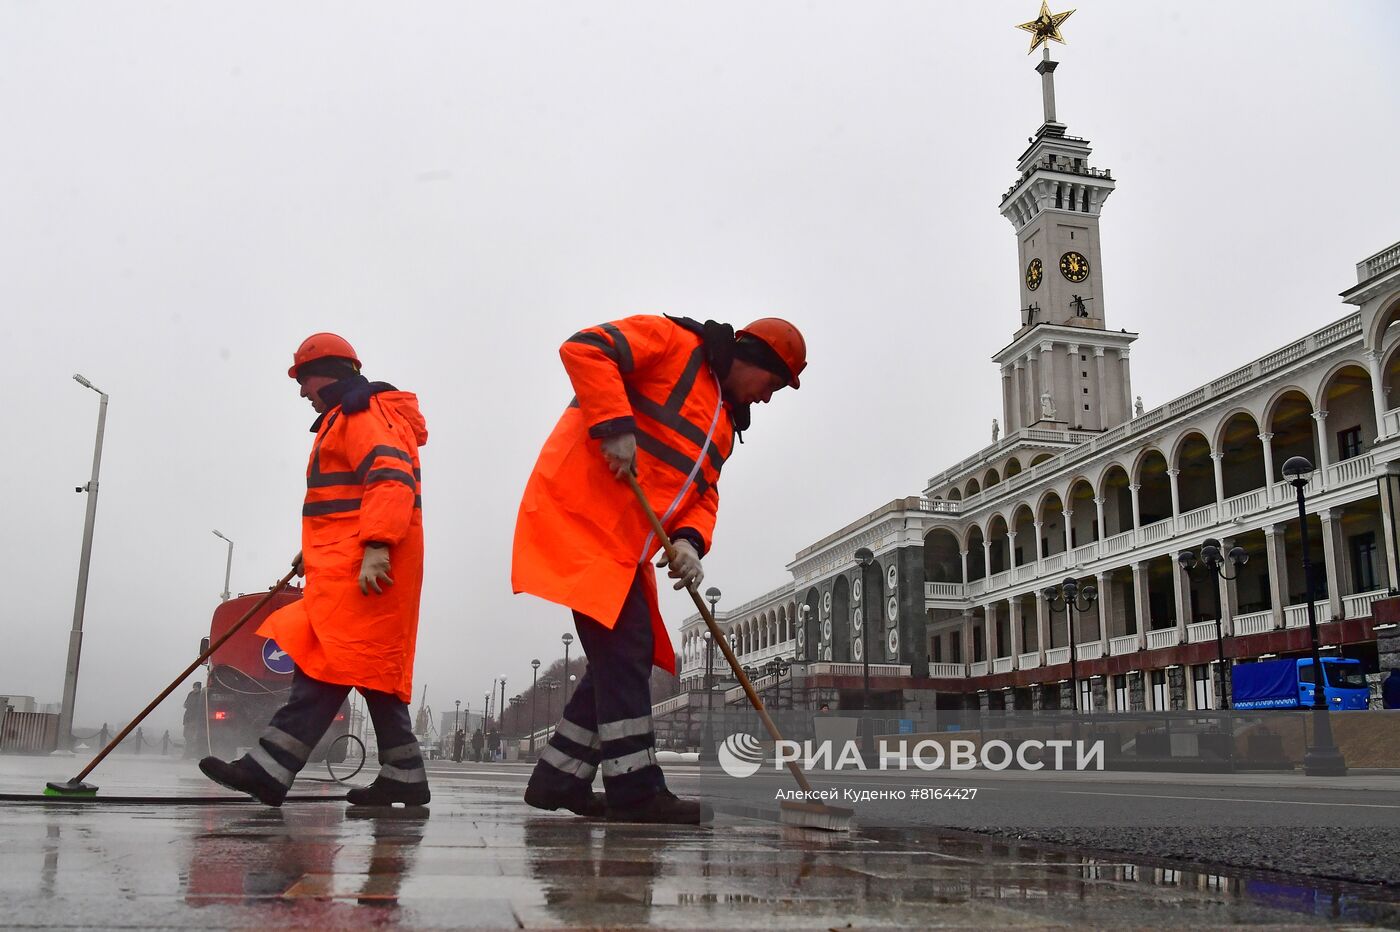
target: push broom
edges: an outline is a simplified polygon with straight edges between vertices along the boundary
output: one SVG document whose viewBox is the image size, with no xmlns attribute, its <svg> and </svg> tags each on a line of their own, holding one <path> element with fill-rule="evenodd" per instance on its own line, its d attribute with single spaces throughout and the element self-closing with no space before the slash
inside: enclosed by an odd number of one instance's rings
<svg viewBox="0 0 1400 932">
<path fill-rule="evenodd" d="M 267 604 L 273 596 L 288 585 L 296 570 L 295 566 L 241 618 L 214 642 L 131 721 L 71 780 L 60 782 L 48 782 L 44 791 L 44 796 L 64 798 L 94 798 L 99 787 L 83 782 L 85 778 L 163 701 L 193 672 Z"/>
<path fill-rule="evenodd" d="M 718 645 L 749 700 L 772 739 L 777 742 L 784 740 L 745 673 L 708 607 L 695 587 L 687 584 L 687 589 L 709 631 L 713 643 Z M 780 822 L 793 826 L 831 831 L 849 831 L 853 810 L 815 802 L 783 801 L 780 805 Z M 635 474 L 628 472 L 627 479 L 638 501 L 645 512 L 653 530 L 663 547 L 669 562 L 673 562 L 677 552 L 637 481 Z M 805 796 L 812 797 L 814 792 L 805 774 L 795 761 L 788 761 L 788 767 Z"/>
</svg>

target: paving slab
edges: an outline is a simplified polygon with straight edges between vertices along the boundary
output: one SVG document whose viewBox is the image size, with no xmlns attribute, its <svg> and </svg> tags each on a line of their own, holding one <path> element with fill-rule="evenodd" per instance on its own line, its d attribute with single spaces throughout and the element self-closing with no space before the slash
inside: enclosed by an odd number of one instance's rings
<svg viewBox="0 0 1400 932">
<path fill-rule="evenodd" d="M 918 826 L 821 833 L 721 812 L 712 827 L 688 828 L 599 823 L 530 810 L 520 799 L 524 767 L 433 767 L 433 802 L 426 810 L 353 811 L 334 798 L 344 787 L 299 780 L 296 792 L 321 797 L 270 809 L 209 786 L 190 762 L 117 758 L 95 773 L 100 797 L 128 793 L 168 795 L 164 805 L 20 801 L 0 802 L 0 923 L 11 928 L 382 928 L 973 928 L 1029 929 L 1080 926 L 1122 928 L 1400 926 L 1400 906 L 1385 889 L 1267 874 L 1201 870 Z M 68 776 L 72 759 L 0 758 L 0 793 L 37 793 L 45 780 Z M 190 803 L 194 796 L 229 798 L 227 803 Z"/>
</svg>

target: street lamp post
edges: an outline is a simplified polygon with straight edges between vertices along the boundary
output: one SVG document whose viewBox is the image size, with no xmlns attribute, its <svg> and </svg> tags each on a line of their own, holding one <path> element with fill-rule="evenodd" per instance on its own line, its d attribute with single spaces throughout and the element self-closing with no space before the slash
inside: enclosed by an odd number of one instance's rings
<svg viewBox="0 0 1400 932">
<path fill-rule="evenodd" d="M 219 530 L 214 529 L 213 534 L 227 543 L 226 571 L 224 589 L 221 595 L 221 602 L 227 602 L 231 596 L 230 588 L 231 564 L 233 549 L 233 541 L 225 536 Z"/>
<path fill-rule="evenodd" d="M 84 615 L 99 484 L 99 473 L 109 396 L 96 387 L 80 374 L 72 376 L 80 385 L 99 394 L 100 402 L 90 482 L 83 486 L 76 487 L 75 491 L 88 494 L 72 625 L 66 662 L 63 698 L 58 725 L 57 739 L 60 750 L 69 751 L 73 744 L 72 724 L 80 660 Z"/>
<path fill-rule="evenodd" d="M 569 689 L 568 685 L 569 679 L 569 654 L 571 645 L 574 640 L 574 635 L 569 632 L 565 632 L 561 638 L 564 648 L 565 653 L 563 675 L 564 693 L 563 702 L 566 707 L 569 699 Z"/>
<path fill-rule="evenodd" d="M 1073 710 L 1079 711 L 1079 701 L 1077 679 L 1077 649 L 1075 613 L 1081 614 L 1091 610 L 1098 597 L 1097 589 L 1092 585 L 1080 586 L 1077 580 L 1068 576 L 1058 587 L 1050 587 L 1044 590 L 1044 596 L 1051 612 L 1065 612 L 1067 616 L 1070 653 L 1072 705 Z"/>
<path fill-rule="evenodd" d="M 454 723 L 453 733 L 451 741 L 452 756 L 455 761 L 460 762 L 460 758 L 457 757 L 457 733 L 460 729 L 460 715 L 461 699 L 455 700 Z"/>
<path fill-rule="evenodd" d="M 713 654 L 715 646 L 708 625 L 702 634 L 706 644 L 706 674 L 705 678 L 706 706 L 704 725 L 702 732 L 701 746 L 698 757 L 702 761 L 717 761 L 717 750 L 715 745 L 713 729 Z M 722 591 L 712 586 L 705 591 L 704 596 L 710 607 L 712 619 L 714 618 L 717 604 L 722 597 Z"/>
<path fill-rule="evenodd" d="M 506 676 L 502 673 L 499 677 L 500 691 L 500 701 L 497 707 L 498 711 L 498 731 L 503 738 L 505 733 L 504 724 L 504 715 L 506 707 Z"/>
<path fill-rule="evenodd" d="M 492 701 L 494 693 L 494 682 L 493 688 L 484 695 L 483 732 L 489 731 L 488 724 L 491 713 Z"/>
<path fill-rule="evenodd" d="M 547 674 L 544 678 L 539 681 L 540 687 L 546 690 L 548 695 L 547 702 L 547 713 L 550 721 L 555 721 L 552 709 L 552 699 L 554 691 L 559 686 L 559 682 L 551 675 Z"/>
<path fill-rule="evenodd" d="M 530 736 L 530 749 L 533 754 L 535 750 L 535 734 L 537 729 L 536 712 L 536 695 L 538 684 L 538 670 L 542 663 L 538 658 L 531 660 L 532 674 L 531 703 Z"/>
<path fill-rule="evenodd" d="M 1234 547 L 1226 554 L 1222 554 L 1220 542 L 1214 538 L 1205 540 L 1200 551 L 1199 563 L 1204 565 L 1211 574 L 1228 581 L 1237 579 L 1238 569 L 1248 563 L 1248 553 L 1241 547 Z M 1220 672 L 1220 708 L 1227 710 L 1231 708 L 1230 692 L 1223 639 L 1223 630 L 1221 618 L 1223 611 L 1216 611 L 1215 627 L 1218 668 Z M 1197 556 L 1188 550 L 1178 554 L 1177 561 L 1182 570 L 1188 574 L 1198 563 Z M 1235 575 L 1228 575 L 1224 568 L 1227 561 L 1236 569 Z"/>
<path fill-rule="evenodd" d="M 1282 468 L 1283 474 L 1296 489 L 1299 515 L 1302 563 L 1305 580 L 1313 677 L 1313 695 L 1314 745 L 1307 748 L 1304 757 L 1304 770 L 1307 775 L 1344 776 L 1348 772 L 1344 756 L 1334 743 L 1326 694 L 1326 677 L 1320 655 L 1320 640 L 1314 602 L 1314 588 L 1307 527 L 1304 488 L 1308 483 L 1314 467 L 1305 457 L 1295 456 L 1286 461 Z"/>
</svg>

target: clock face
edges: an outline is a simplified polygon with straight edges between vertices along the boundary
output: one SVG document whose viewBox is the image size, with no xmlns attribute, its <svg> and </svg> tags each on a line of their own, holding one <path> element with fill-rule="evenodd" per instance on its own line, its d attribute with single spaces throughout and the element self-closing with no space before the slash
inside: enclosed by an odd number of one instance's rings
<svg viewBox="0 0 1400 932">
<path fill-rule="evenodd" d="M 1037 290 L 1041 283 L 1043 276 L 1043 267 L 1040 258 L 1033 258 L 1026 269 L 1025 280 L 1028 290 L 1033 291 Z"/>
<path fill-rule="evenodd" d="M 1059 265 L 1062 275 L 1071 282 L 1076 283 L 1083 282 L 1089 275 L 1089 265 L 1087 259 L 1080 253 L 1071 251 L 1066 253 L 1061 257 Z"/>
</svg>

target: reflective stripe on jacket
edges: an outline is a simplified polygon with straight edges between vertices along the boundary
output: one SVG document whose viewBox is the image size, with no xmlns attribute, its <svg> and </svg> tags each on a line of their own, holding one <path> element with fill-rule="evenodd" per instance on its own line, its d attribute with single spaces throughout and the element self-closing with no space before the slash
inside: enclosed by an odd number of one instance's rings
<svg viewBox="0 0 1400 932">
<path fill-rule="evenodd" d="M 372 395 L 367 410 L 347 415 L 340 407 L 327 412 L 317 433 L 309 461 L 302 524 L 302 549 L 307 581 L 304 598 L 277 611 L 264 622 L 257 633 L 275 639 L 307 674 L 318 680 L 390 693 L 410 702 L 423 564 L 419 447 L 427 441 L 426 425 L 412 393 L 392 391 Z M 357 581 L 365 544 L 373 541 L 389 545 L 391 585 L 382 583 L 383 593 L 361 594 Z"/>
<path fill-rule="evenodd" d="M 669 533 L 688 528 L 702 540 L 702 554 L 710 549 L 718 508 L 718 475 L 734 444 L 733 426 L 716 377 L 706 362 L 700 336 L 661 316 L 630 317 L 580 331 L 563 344 L 559 352 L 576 394 L 545 443 L 525 489 L 515 531 L 512 572 L 513 591 L 529 593 L 572 608 L 612 628 L 641 561 L 653 559 L 660 549 L 628 485 L 614 478 L 600 452 L 601 438 L 630 430 L 636 434 L 638 481 Z M 655 635 L 655 665 L 674 673 L 674 653 L 657 605 L 655 574 L 645 574 Z"/>
</svg>

